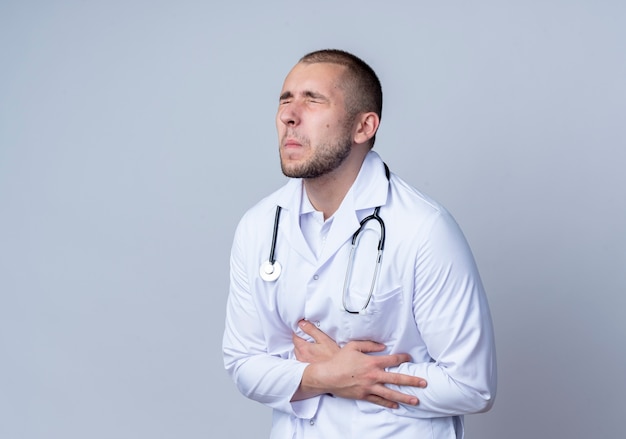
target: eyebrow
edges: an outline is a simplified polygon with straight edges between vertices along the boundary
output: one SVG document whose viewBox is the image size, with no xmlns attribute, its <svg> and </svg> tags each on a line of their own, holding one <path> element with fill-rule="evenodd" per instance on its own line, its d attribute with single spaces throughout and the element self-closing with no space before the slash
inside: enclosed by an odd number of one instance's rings
<svg viewBox="0 0 626 439">
<path fill-rule="evenodd" d="M 287 92 L 282 93 L 279 98 L 280 101 L 294 97 L 293 96 L 293 94 L 289 91 L 285 91 Z"/>
<path fill-rule="evenodd" d="M 316 99 L 327 100 L 329 99 L 324 95 L 313 91 L 308 91 L 308 90 L 301 93 L 304 97 Z M 286 91 L 280 95 L 279 100 L 281 101 L 287 99 L 293 98 L 294 94 L 290 91 Z"/>
</svg>

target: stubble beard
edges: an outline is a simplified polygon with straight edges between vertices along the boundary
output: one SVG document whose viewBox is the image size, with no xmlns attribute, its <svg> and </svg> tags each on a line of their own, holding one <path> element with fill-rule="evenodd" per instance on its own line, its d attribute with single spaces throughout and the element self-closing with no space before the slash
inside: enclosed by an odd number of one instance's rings
<svg viewBox="0 0 626 439">
<path fill-rule="evenodd" d="M 317 145 L 314 149 L 313 154 L 307 161 L 299 164 L 286 165 L 284 160 L 281 159 L 281 168 L 284 175 L 291 178 L 306 178 L 304 179 L 316 178 L 327 174 L 338 168 L 350 154 L 352 147 L 352 138 L 347 135 L 333 143 L 325 143 Z M 311 148 L 309 139 L 299 139 L 305 148 Z"/>
<path fill-rule="evenodd" d="M 298 164 L 287 165 L 281 155 L 281 169 L 284 175 L 291 178 L 299 178 L 310 179 L 320 177 L 329 173 L 336 169 L 347 159 L 351 152 L 352 148 L 352 122 L 356 114 L 349 113 L 344 122 L 342 135 L 333 142 L 328 142 L 316 145 L 313 149 L 313 154 L 309 159 L 302 163 Z M 304 148 L 312 149 L 310 139 L 295 136 Z"/>
</svg>

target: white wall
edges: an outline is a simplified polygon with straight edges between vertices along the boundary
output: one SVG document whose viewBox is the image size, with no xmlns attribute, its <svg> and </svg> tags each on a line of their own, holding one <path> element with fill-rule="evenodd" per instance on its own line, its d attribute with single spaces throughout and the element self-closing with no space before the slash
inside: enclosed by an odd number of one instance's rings
<svg viewBox="0 0 626 439">
<path fill-rule="evenodd" d="M 116 0 L 107 2 L 7 0 L 0 3 L 0 438 L 15 439 L 267 437 L 271 412 L 239 395 L 223 370 L 220 348 L 228 283 L 228 257 L 233 230 L 243 211 L 284 181 L 279 171 L 273 118 L 283 77 L 300 56 L 313 49 L 335 47 L 353 51 L 375 67 L 384 85 L 385 109 L 376 149 L 397 173 L 447 206 L 462 226 L 475 253 L 488 292 L 496 327 L 500 382 L 495 408 L 488 414 L 468 417 L 468 437 L 488 439 L 621 437 L 626 385 L 625 310 L 626 306 L 626 43 L 626 4 L 618 0 L 557 1 L 298 1 L 240 2 Z"/>
</svg>

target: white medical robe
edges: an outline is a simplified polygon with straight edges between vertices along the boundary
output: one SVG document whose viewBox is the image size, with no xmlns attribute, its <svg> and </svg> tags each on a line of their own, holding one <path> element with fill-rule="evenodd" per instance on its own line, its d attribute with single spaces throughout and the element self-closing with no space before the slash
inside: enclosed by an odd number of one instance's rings
<svg viewBox="0 0 626 439">
<path fill-rule="evenodd" d="M 293 178 L 283 187 L 257 204 L 244 215 L 237 228 L 231 253 L 231 278 L 223 345 L 225 367 L 242 394 L 273 409 L 272 438 L 347 438 L 442 439 L 463 437 L 463 415 L 488 410 L 493 403 L 496 387 L 496 367 L 493 329 L 486 296 L 470 249 L 456 222 L 444 208 L 406 183 L 393 173 L 387 181 L 382 160 L 374 151 L 366 157 L 357 179 L 333 217 L 333 222 L 320 254 L 316 258 L 303 236 L 299 223 L 303 181 Z M 395 387 L 400 391 L 416 395 L 420 402 L 417 406 L 402 405 L 397 409 L 387 409 L 371 403 L 324 395 L 301 401 L 289 402 L 299 385 L 306 364 L 295 359 L 291 332 L 306 337 L 296 324 L 303 318 L 313 322 L 341 346 L 352 340 L 373 340 L 384 344 L 387 349 L 379 354 L 409 353 L 413 361 L 388 370 L 422 377 L 427 380 L 427 388 Z M 380 274 L 371 300 L 364 314 L 348 314 L 342 306 L 342 294 L 352 236 L 362 218 L 371 214 L 376 206 L 382 206 L 379 213 L 386 225 L 386 241 Z M 370 220 L 360 242 L 348 299 L 357 309 L 366 301 L 373 273 L 380 228 Z M 269 257 L 276 205 L 282 206 L 275 256 L 282 266 L 282 275 L 274 282 L 263 281 L 259 275 L 259 266 Z"/>
</svg>

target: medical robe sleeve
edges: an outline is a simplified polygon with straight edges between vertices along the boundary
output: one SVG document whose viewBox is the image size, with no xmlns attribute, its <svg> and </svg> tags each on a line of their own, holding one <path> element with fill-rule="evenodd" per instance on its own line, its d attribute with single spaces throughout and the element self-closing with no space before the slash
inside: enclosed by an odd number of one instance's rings
<svg viewBox="0 0 626 439">
<path fill-rule="evenodd" d="M 488 410 L 493 405 L 496 389 L 496 363 L 493 328 L 487 301 L 474 259 L 465 238 L 453 218 L 446 212 L 440 212 L 432 221 L 425 239 L 420 240 L 415 263 L 415 285 L 413 295 L 413 311 L 417 327 L 426 345 L 431 361 L 418 363 L 406 363 L 388 370 L 425 378 L 429 384 L 424 390 L 408 387 L 388 386 L 402 392 L 416 395 L 421 402 L 416 406 L 402 406 L 394 411 L 397 415 L 416 417 L 426 417 L 471 414 Z"/>
<path fill-rule="evenodd" d="M 242 246 L 243 236 L 255 236 L 249 231 L 243 231 L 241 222 L 236 233 L 231 253 L 231 267 L 230 292 L 227 304 L 226 321 L 223 343 L 224 363 L 227 371 L 243 395 L 275 409 L 303 418 L 309 418 L 313 416 L 319 402 L 319 396 L 303 401 L 289 402 L 299 386 L 304 369 L 308 365 L 289 357 L 292 350 L 291 340 L 282 352 L 268 352 L 266 336 L 272 337 L 271 325 L 279 324 L 279 320 L 259 315 L 250 288 L 245 269 L 245 255 Z M 286 333 L 284 328 L 275 332 Z"/>
</svg>

